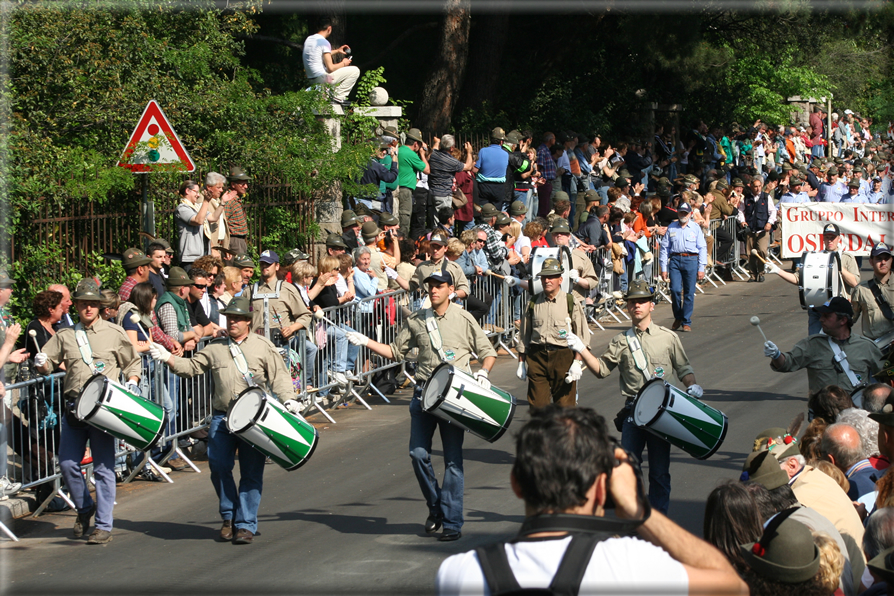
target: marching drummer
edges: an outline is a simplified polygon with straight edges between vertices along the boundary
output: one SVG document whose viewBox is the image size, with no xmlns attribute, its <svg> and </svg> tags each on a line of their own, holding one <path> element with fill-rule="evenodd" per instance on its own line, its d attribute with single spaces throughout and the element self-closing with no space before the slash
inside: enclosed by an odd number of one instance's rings
<svg viewBox="0 0 894 596">
<path fill-rule="evenodd" d="M 516 376 L 521 380 L 528 380 L 527 400 L 533 407 L 543 407 L 553 402 L 568 407 L 576 406 L 576 384 L 582 375 L 581 357 L 568 348 L 567 341 L 569 334 L 575 333 L 589 346 L 590 333 L 581 303 L 561 289 L 563 266 L 557 258 L 546 258 L 543 262 L 539 275 L 544 290 L 532 298 L 522 314 L 520 323 L 519 362 Z"/>
<path fill-rule="evenodd" d="M 79 316 L 79 323 L 74 327 L 59 330 L 34 358 L 35 367 L 43 374 L 48 374 L 64 362 L 66 371 L 63 390 L 66 413 L 62 420 L 59 456 L 61 472 L 78 512 L 73 531 L 74 538 L 79 538 L 88 532 L 91 519 L 95 515 L 95 530 L 89 534 L 88 544 L 106 544 L 112 540 L 113 518 L 112 514 L 116 491 L 115 464 L 116 438 L 77 419 L 75 413 L 80 392 L 89 379 L 99 373 L 117 382 L 121 373 L 125 377 L 128 390 L 138 395 L 141 360 L 123 328 L 105 321 L 99 316 L 101 296 L 97 285 L 91 280 L 81 280 L 72 297 Z M 96 499 L 94 503 L 80 468 L 88 440 L 93 458 Z"/>
<path fill-rule="evenodd" d="M 841 243 L 840 227 L 833 223 L 827 223 L 823 230 L 824 250 L 830 252 L 839 252 L 841 263 L 840 273 L 845 287 L 841 288 L 841 296 L 849 296 L 860 282 L 860 271 L 855 259 L 850 253 L 840 251 Z M 801 286 L 803 271 L 799 268 L 796 274 L 784 271 L 774 264 L 770 262 L 767 267 L 768 272 L 776 274 L 781 278 L 794 285 Z M 819 314 L 813 309 L 808 309 L 808 335 L 814 335 L 820 333 L 822 327 Z"/>
<path fill-rule="evenodd" d="M 790 352 L 783 353 L 771 340 L 764 343 L 764 354 L 771 359 L 771 368 L 778 372 L 792 372 L 807 368 L 809 393 L 813 393 L 828 385 L 838 385 L 850 394 L 859 387 L 873 383 L 872 375 L 880 371 L 882 353 L 872 340 L 851 333 L 854 322 L 854 312 L 850 302 L 843 297 L 836 297 L 823 305 L 813 308 L 820 316 L 823 334 L 812 335 L 797 342 Z"/>
<path fill-rule="evenodd" d="M 155 360 L 167 363 L 172 372 L 182 377 L 191 378 L 211 370 L 213 377 L 212 417 L 208 434 L 208 456 L 212 483 L 219 499 L 219 510 L 223 521 L 219 539 L 237 544 L 251 544 L 257 530 L 258 518 L 266 456 L 230 432 L 224 419 L 230 403 L 245 390 L 254 386 L 264 388 L 281 402 L 291 412 L 296 413 L 301 405 L 295 399 L 294 389 L 282 357 L 272 343 L 263 336 L 251 332 L 252 316 L 249 297 L 243 295 L 234 298 L 221 313 L 227 316 L 227 330 L 230 337 L 213 340 L 191 358 L 175 357 L 157 343 L 150 343 L 150 353 Z M 240 468 L 238 492 L 232 473 L 237 449 Z"/>
<path fill-rule="evenodd" d="M 601 357 L 592 355 L 577 335 L 568 335 L 568 346 L 580 355 L 598 378 L 607 378 L 617 366 L 620 372 L 620 386 L 625 405 L 615 422 L 622 434 L 622 447 L 642 460 L 643 447 L 648 447 L 649 475 L 649 497 L 652 507 L 664 513 L 668 511 L 671 486 L 670 470 L 670 443 L 637 426 L 632 417 L 634 400 L 646 382 L 656 378 L 669 379 L 672 374 L 687 387 L 687 394 L 699 399 L 703 394 L 703 388 L 697 384 L 693 369 L 676 333 L 652 322 L 653 300 L 654 294 L 645 280 L 637 280 L 630 284 L 625 298 L 632 325 L 631 329 L 614 337 Z"/>
<path fill-rule="evenodd" d="M 490 388 L 488 375 L 496 360 L 496 352 L 484 332 L 469 313 L 450 301 L 450 295 L 457 290 L 453 277 L 446 264 L 439 269 L 430 273 L 424 279 L 432 303 L 432 307 L 418 311 L 405 320 L 393 342 L 389 344 L 382 344 L 356 332 L 347 332 L 347 338 L 353 345 L 364 346 L 378 355 L 401 362 L 412 348 L 419 348 L 415 393 L 410 404 L 411 425 L 410 442 L 410 454 L 414 470 L 429 511 L 424 527 L 426 533 L 432 534 L 444 525 L 439 541 L 453 541 L 460 538 L 463 521 L 463 465 L 462 448 L 464 432 L 461 428 L 424 411 L 421 404 L 424 388 L 434 369 L 442 362 L 447 362 L 459 369 L 468 370 L 473 353 L 483 365 L 475 374 L 476 381 L 485 388 Z M 444 482 L 440 489 L 431 463 L 432 438 L 436 429 L 440 430 L 445 462 Z"/>
<path fill-rule="evenodd" d="M 853 296 L 853 304 L 855 319 L 859 318 L 863 313 L 862 335 L 874 340 L 889 334 L 894 334 L 894 278 L 891 274 L 892 262 L 892 249 L 883 243 L 878 243 L 871 251 L 869 261 L 873 270 L 873 277 L 869 280 L 860 284 L 855 290 Z"/>
</svg>

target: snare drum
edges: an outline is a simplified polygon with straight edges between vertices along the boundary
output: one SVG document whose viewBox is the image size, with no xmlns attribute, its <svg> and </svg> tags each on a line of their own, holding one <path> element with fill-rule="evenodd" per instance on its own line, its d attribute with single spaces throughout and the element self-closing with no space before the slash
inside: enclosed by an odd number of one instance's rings
<svg viewBox="0 0 894 596">
<path fill-rule="evenodd" d="M 299 468 L 309 460 L 315 449 L 318 441 L 318 431 L 300 415 L 290 413 L 285 407 L 258 387 L 250 387 L 244 391 L 230 404 L 226 418 L 227 429 L 270 458 L 279 465 L 289 471 Z"/>
<path fill-rule="evenodd" d="M 127 443 L 136 449 L 142 451 L 149 450 L 156 445 L 162 436 L 165 427 L 166 415 L 162 406 L 131 392 L 123 385 L 97 373 L 88 380 L 78 396 L 75 413 L 77 418 Z"/>
<path fill-rule="evenodd" d="M 720 411 L 700 401 L 674 386 L 666 383 L 661 379 L 653 379 L 644 385 L 638 393 L 633 405 L 633 421 L 638 426 L 678 447 L 697 459 L 707 459 L 716 452 L 725 438 L 728 427 L 727 416 Z"/>
<path fill-rule="evenodd" d="M 563 271 L 561 289 L 568 294 L 572 291 L 572 284 L 570 278 L 571 260 L 571 250 L 566 246 L 559 246 L 555 247 L 533 247 L 530 255 L 531 273 L 532 277 L 530 285 L 532 296 L 543 292 L 543 287 L 539 276 L 544 260 L 548 258 L 555 258 L 559 260 L 563 267 Z"/>
<path fill-rule="evenodd" d="M 454 424 L 491 443 L 495 442 L 504 434 L 512 420 L 516 406 L 516 399 L 511 395 L 494 386 L 486 390 L 470 375 L 446 363 L 442 363 L 433 372 L 425 386 L 422 398 L 422 410 Z"/>
<path fill-rule="evenodd" d="M 837 251 L 824 251 L 820 252 L 805 252 L 801 258 L 801 284 L 799 288 L 799 297 L 802 308 L 806 310 L 813 307 L 819 306 L 840 295 L 842 290 L 839 272 L 841 268 L 840 257 Z"/>
</svg>

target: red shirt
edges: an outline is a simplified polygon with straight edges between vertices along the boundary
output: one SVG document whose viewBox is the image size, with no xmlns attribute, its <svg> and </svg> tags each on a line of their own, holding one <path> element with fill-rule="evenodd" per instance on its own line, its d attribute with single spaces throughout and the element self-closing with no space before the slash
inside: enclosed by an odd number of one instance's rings
<svg viewBox="0 0 894 596">
<path fill-rule="evenodd" d="M 469 171 L 462 171 L 455 174 L 456 187 L 467 197 L 467 204 L 456 210 L 454 216 L 457 221 L 474 221 L 473 192 L 473 179 Z"/>
</svg>

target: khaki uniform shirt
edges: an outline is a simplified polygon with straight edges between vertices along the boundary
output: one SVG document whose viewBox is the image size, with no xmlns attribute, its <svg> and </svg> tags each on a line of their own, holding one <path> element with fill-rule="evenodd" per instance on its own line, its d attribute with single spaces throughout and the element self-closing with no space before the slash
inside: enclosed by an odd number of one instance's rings
<svg viewBox="0 0 894 596">
<path fill-rule="evenodd" d="M 498 355 L 482 329 L 469 313 L 455 304 L 450 303 L 442 317 L 432 311 L 437 322 L 443 349 L 449 363 L 458 369 L 467 370 L 473 351 L 481 363 L 486 357 Z M 418 347 L 417 379 L 427 380 L 435 369 L 442 361 L 438 353 L 432 346 L 430 337 L 426 327 L 426 310 L 415 312 L 403 323 L 394 340 L 390 345 L 394 360 L 402 361 L 410 350 Z"/>
<path fill-rule="evenodd" d="M 124 329 L 101 319 L 97 319 L 90 327 L 84 329 L 92 352 L 93 365 L 98 368 L 100 373 L 118 383 L 122 372 L 125 379 L 141 376 L 141 361 Z M 58 331 L 42 349 L 48 359 L 47 365 L 52 371 L 64 362 L 66 369 L 63 391 L 68 398 L 76 396 L 81 390 L 86 382 L 94 375 L 94 371 L 83 361 L 76 338 L 74 328 L 65 328 Z"/>
<path fill-rule="evenodd" d="M 268 298 L 269 315 L 269 329 L 281 329 L 289 326 L 298 321 L 302 321 L 304 329 L 309 329 L 312 315 L 303 300 L 298 290 L 290 283 L 283 281 L 278 298 Z M 264 327 L 264 298 L 256 298 L 252 292 L 254 283 L 246 289 L 251 299 L 252 315 L 252 330 L 263 333 Z M 277 282 L 274 282 L 272 286 L 265 282 L 259 281 L 257 294 L 271 294 L 275 293 Z"/>
<path fill-rule="evenodd" d="M 863 335 L 871 339 L 877 339 L 885 334 L 894 332 L 894 322 L 887 320 L 884 316 L 867 281 L 859 285 L 854 291 L 852 304 L 856 321 L 863 313 L 862 330 Z M 887 299 L 889 305 L 894 309 L 894 275 L 889 275 L 887 283 L 882 283 L 874 276 L 875 281 L 879 283 L 882 295 Z"/>
<path fill-rule="evenodd" d="M 678 380 L 694 372 L 677 334 L 664 327 L 651 323 L 644 332 L 633 326 L 633 328 L 645 354 L 648 365 L 646 372 L 651 380 L 652 377 L 662 378 L 669 383 L 671 374 L 675 375 Z M 620 371 L 620 390 L 627 401 L 633 400 L 646 382 L 644 375 L 636 366 L 625 332 L 617 335 L 611 340 L 604 354 L 599 358 L 600 368 L 597 378 L 607 378 L 617 366 Z"/>
<path fill-rule="evenodd" d="M 713 202 L 708 203 L 711 207 L 709 214 L 709 220 L 715 220 L 722 219 L 723 216 L 731 216 L 735 213 L 736 208 L 729 204 L 727 197 L 722 192 L 714 190 L 710 193 L 714 198 Z"/>
<path fill-rule="evenodd" d="M 469 282 L 461 268 L 456 262 L 450 261 L 445 257 L 442 261 L 434 262 L 429 260 L 421 263 L 417 266 L 414 276 L 409 281 L 409 288 L 411 292 L 415 291 L 421 287 L 425 290 L 424 280 L 435 271 L 440 271 L 443 261 L 447 261 L 447 270 L 453 276 L 455 291 L 458 292 L 461 290 L 465 291 L 467 295 L 470 294 Z"/>
<path fill-rule="evenodd" d="M 598 279 L 595 270 L 591 261 L 585 252 L 579 249 L 573 249 L 571 252 L 571 267 L 578 271 L 581 280 L 587 280 L 589 283 L 589 289 L 585 290 L 576 284 L 571 288 L 577 302 L 585 301 L 591 289 L 595 288 L 598 284 Z"/>
<path fill-rule="evenodd" d="M 817 334 L 798 341 L 790 352 L 783 352 L 784 363 L 778 368 L 771 363 L 771 367 L 779 372 L 792 372 L 806 368 L 808 372 L 808 386 L 811 393 L 829 385 L 838 385 L 850 394 L 854 387 L 838 363 L 834 362 L 834 354 L 828 342 L 828 335 Z M 851 335 L 848 339 L 838 343 L 847 357 L 849 369 L 863 381 L 870 382 L 870 376 L 879 370 L 882 357 L 880 350 L 872 341 L 861 336 Z"/>
<path fill-rule="evenodd" d="M 853 275 L 855 278 L 858 285 L 861 277 L 859 266 L 858 268 L 855 258 L 850 253 L 840 253 L 842 269 Z M 851 287 L 844 282 L 844 287 L 842 292 L 842 296 L 847 297 L 852 297 L 855 293 L 857 287 Z"/>
<path fill-rule="evenodd" d="M 369 247 L 371 251 L 371 270 L 376 274 L 378 290 L 381 292 L 387 289 L 388 283 L 388 278 L 384 271 L 385 264 L 384 259 L 385 255 L 376 247 Z"/>
<path fill-rule="evenodd" d="M 536 295 L 531 313 L 528 304 L 523 305 L 524 310 L 521 314 L 520 331 L 522 340 L 519 344 L 518 349 L 519 353 L 523 354 L 533 345 L 549 345 L 561 347 L 567 347 L 567 336 L 568 324 L 566 320 L 569 316 L 572 320 L 571 325 L 573 333 L 579 337 L 585 346 L 589 346 L 591 334 L 582 308 L 579 302 L 574 301 L 571 316 L 568 310 L 566 293 L 560 289 L 554 299 L 549 299 L 543 292 Z"/>
<path fill-rule="evenodd" d="M 209 343 L 191 358 L 171 357 L 168 363 L 169 369 L 179 376 L 189 378 L 211 371 L 213 379 L 214 394 L 212 400 L 212 409 L 226 412 L 233 400 L 249 386 L 238 369 L 229 348 L 229 338 L 220 338 Z M 283 358 L 269 340 L 255 333 L 250 334 L 239 344 L 256 385 L 269 391 L 281 402 L 296 398 L 291 379 L 285 367 Z"/>
</svg>

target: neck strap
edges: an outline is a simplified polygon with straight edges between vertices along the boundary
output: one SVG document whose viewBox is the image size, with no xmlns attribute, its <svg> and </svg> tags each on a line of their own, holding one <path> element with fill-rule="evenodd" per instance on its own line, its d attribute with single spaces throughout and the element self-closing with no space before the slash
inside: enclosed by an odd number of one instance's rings
<svg viewBox="0 0 894 596">
<path fill-rule="evenodd" d="M 238 370 L 250 388 L 256 386 L 253 376 L 249 370 L 246 359 L 239 345 L 231 338 L 228 340 L 230 353 Z"/>
</svg>

